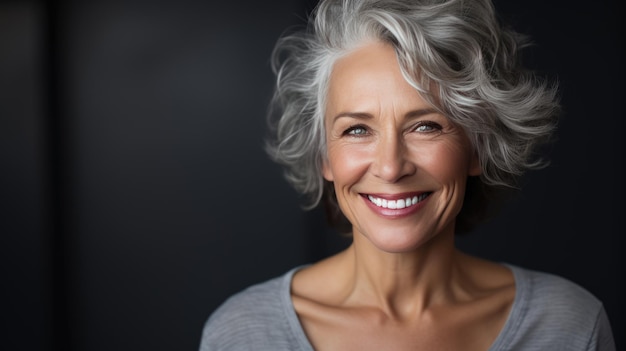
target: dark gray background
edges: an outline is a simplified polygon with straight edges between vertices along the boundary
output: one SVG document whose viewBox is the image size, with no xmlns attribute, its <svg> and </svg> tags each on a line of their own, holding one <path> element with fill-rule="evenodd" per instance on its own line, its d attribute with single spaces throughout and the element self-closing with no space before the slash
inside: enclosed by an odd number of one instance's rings
<svg viewBox="0 0 626 351">
<path fill-rule="evenodd" d="M 203 323 L 214 308 L 228 296 L 246 286 L 279 275 L 295 265 L 315 261 L 347 245 L 327 227 L 321 210 L 305 213 L 299 209 L 301 201 L 281 177 L 281 170 L 262 152 L 267 104 L 273 83 L 268 61 L 275 40 L 286 27 L 302 23 L 315 1 L 106 1 L 37 2 L 33 1 L 0 1 L 0 250 L 2 276 L 1 345 L 5 350 L 196 350 Z M 619 348 L 624 346 L 624 238 L 624 65 L 623 20 L 616 1 L 497 1 L 496 6 L 517 29 L 532 36 L 537 45 L 526 54 L 529 65 L 561 82 L 565 111 L 552 154 L 552 167 L 526 176 L 522 195 L 502 209 L 502 216 L 458 243 L 468 251 L 492 259 L 560 274 L 585 287 L 605 302 Z"/>
</svg>

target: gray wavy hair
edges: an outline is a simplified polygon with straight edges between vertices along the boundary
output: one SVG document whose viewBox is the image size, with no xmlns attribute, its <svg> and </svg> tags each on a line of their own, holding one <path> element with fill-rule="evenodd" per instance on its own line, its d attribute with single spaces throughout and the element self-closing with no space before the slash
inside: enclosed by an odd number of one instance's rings
<svg viewBox="0 0 626 351">
<path fill-rule="evenodd" d="M 459 217 L 476 217 L 480 211 L 468 211 L 469 206 L 485 207 L 490 200 L 487 189 L 516 187 L 520 176 L 527 170 L 540 167 L 547 163 L 536 154 L 538 146 L 547 141 L 555 128 L 559 107 L 556 84 L 551 84 L 521 66 L 518 51 L 529 44 L 526 37 L 499 23 L 491 0 L 322 0 L 315 9 L 306 28 L 285 34 L 277 42 L 272 57 L 272 68 L 277 78 L 269 115 L 270 126 L 273 137 L 267 142 L 267 150 L 272 159 L 285 167 L 285 176 L 297 191 L 308 196 L 307 209 L 318 205 L 328 187 L 322 176 L 322 165 L 326 154 L 324 116 L 327 87 L 334 62 L 367 41 L 376 40 L 391 44 L 395 49 L 403 76 L 426 100 L 465 131 L 479 157 L 482 170 L 479 180 L 469 183 L 464 206 Z M 467 199 L 469 193 L 474 194 L 473 199 Z"/>
</svg>

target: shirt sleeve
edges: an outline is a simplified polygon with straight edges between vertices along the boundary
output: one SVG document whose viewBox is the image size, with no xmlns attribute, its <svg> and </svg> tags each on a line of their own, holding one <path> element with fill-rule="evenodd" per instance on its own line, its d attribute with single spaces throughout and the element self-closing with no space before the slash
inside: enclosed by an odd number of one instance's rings
<svg viewBox="0 0 626 351">
<path fill-rule="evenodd" d="M 588 349 L 590 351 L 615 351 L 616 349 L 611 326 L 606 312 L 603 306 L 599 311 L 593 333 L 591 337 Z"/>
</svg>

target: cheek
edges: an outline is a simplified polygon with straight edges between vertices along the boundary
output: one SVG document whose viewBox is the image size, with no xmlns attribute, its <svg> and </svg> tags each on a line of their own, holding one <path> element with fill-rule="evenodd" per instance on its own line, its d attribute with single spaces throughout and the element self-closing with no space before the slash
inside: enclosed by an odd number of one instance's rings
<svg viewBox="0 0 626 351">
<path fill-rule="evenodd" d="M 326 180 L 333 181 L 339 186 L 357 182 L 368 169 L 368 161 L 370 154 L 366 148 L 353 145 L 329 145 L 328 152 L 328 159 L 324 168 L 324 176 Z"/>
<path fill-rule="evenodd" d="M 420 159 L 419 164 L 421 164 L 421 168 L 443 183 L 464 179 L 468 176 L 470 161 L 467 150 L 457 145 L 450 145 L 440 144 L 434 146 L 428 150 L 420 149 Z"/>
</svg>

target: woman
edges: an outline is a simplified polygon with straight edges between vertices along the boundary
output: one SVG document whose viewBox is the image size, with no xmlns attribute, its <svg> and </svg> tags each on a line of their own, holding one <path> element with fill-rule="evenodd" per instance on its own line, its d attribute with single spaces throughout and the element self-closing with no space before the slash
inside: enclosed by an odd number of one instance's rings
<svg viewBox="0 0 626 351">
<path fill-rule="evenodd" d="M 455 248 L 454 235 L 472 229 L 487 216 L 501 189 L 514 186 L 522 172 L 543 165 L 532 154 L 552 133 L 559 107 L 555 88 L 526 72 L 517 62 L 518 49 L 526 44 L 523 37 L 498 24 L 490 0 L 408 1 L 392 0 L 330 0 L 319 3 L 308 29 L 281 38 L 275 53 L 277 85 L 274 101 L 278 118 L 273 121 L 277 138 L 268 148 L 274 159 L 286 167 L 288 180 L 301 192 L 311 196 L 311 208 L 323 200 L 335 225 L 347 224 L 354 241 L 346 250 L 313 265 L 295 268 L 283 276 L 252 287 L 230 298 L 207 320 L 200 349 L 204 350 L 614 350 L 610 326 L 601 302 L 579 286 L 560 277 L 468 256 Z"/>
</svg>

